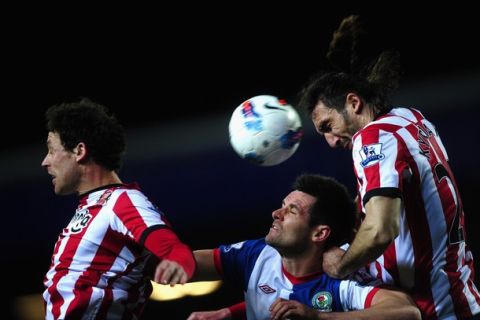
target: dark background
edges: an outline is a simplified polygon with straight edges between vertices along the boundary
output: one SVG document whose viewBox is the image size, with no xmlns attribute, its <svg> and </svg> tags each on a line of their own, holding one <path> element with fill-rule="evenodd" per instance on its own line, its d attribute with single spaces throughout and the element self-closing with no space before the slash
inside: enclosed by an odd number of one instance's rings
<svg viewBox="0 0 480 320">
<path fill-rule="evenodd" d="M 320 4 L 264 8 L 236 6 L 227 7 L 152 8 L 88 11 L 76 10 L 46 18 L 39 18 L 32 9 L 6 28 L 2 55 L 3 99 L 0 154 L 0 195 L 3 206 L 3 227 L 1 233 L 3 280 L 12 300 L 15 296 L 41 292 L 43 279 L 58 233 L 68 222 L 76 206 L 76 196 L 58 197 L 54 195 L 50 179 L 40 165 L 46 151 L 43 113 L 50 105 L 81 96 L 86 96 L 111 108 L 128 130 L 128 148 L 121 176 L 125 182 L 137 181 L 145 192 L 168 216 L 181 238 L 194 249 L 211 248 L 217 245 L 265 235 L 271 222 L 270 212 L 280 205 L 295 177 L 304 171 L 334 176 L 346 185 L 354 196 L 354 183 L 350 154 L 345 151 L 329 149 L 321 137 L 315 135 L 308 119 L 303 119 L 306 135 L 295 155 L 283 164 L 268 168 L 256 167 L 238 158 L 228 144 L 228 120 L 233 109 L 247 98 L 261 94 L 277 95 L 295 104 L 295 96 L 305 81 L 324 66 L 324 55 L 333 32 L 343 17 L 351 13 L 360 13 L 368 23 L 372 36 L 385 47 L 393 46 L 400 50 L 404 72 L 400 89 L 394 98 L 396 104 L 418 107 L 435 123 L 443 138 L 463 198 L 470 246 L 477 261 L 480 256 L 479 220 L 475 203 L 476 187 L 479 176 L 476 129 L 478 125 L 480 89 L 480 66 L 478 44 L 478 25 L 472 7 L 437 7 L 424 13 L 412 5 L 390 5 L 384 8 L 351 6 L 347 8 L 332 4 L 326 9 Z M 211 296 L 162 303 L 150 301 L 144 318 L 152 319 L 168 312 L 171 319 L 182 319 L 195 310 L 222 307 L 237 301 L 242 296 L 233 288 L 225 286 Z"/>
</svg>

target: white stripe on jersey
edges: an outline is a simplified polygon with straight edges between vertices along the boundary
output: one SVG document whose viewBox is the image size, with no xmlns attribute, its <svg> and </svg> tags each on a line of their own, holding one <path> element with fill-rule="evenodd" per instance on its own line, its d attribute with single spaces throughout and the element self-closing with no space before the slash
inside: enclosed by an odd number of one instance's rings
<svg viewBox="0 0 480 320">
<path fill-rule="evenodd" d="M 343 311 L 348 311 L 361 310 L 365 309 L 365 302 L 366 302 L 371 290 L 365 290 L 369 286 L 371 288 L 380 284 L 374 281 L 368 284 L 362 284 L 356 281 L 340 281 L 340 289 L 339 291 L 341 303 L 342 303 Z"/>
<path fill-rule="evenodd" d="M 292 291 L 293 284 L 284 276 L 281 268 L 282 264 L 280 256 L 276 250 L 268 246 L 267 245 L 256 260 L 260 263 L 256 263 L 252 271 L 248 284 L 248 288 L 245 293 L 245 299 L 247 302 L 247 319 L 270 319 L 270 314 L 269 309 L 271 305 L 277 297 L 281 297 L 285 299 L 289 299 L 289 296 Z M 258 296 L 258 286 L 265 284 L 279 291 L 276 295 L 275 293 L 264 295 L 260 298 Z M 268 265 L 269 272 L 265 272 L 265 265 Z"/>
</svg>

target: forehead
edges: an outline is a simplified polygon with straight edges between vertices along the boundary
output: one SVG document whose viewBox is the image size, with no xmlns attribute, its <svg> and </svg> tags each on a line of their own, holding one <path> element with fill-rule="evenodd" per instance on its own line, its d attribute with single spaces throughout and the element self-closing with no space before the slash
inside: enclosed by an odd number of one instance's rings
<svg viewBox="0 0 480 320">
<path fill-rule="evenodd" d="M 61 140 L 59 134 L 55 132 L 49 132 L 47 138 L 47 144 L 50 145 L 59 145 L 61 144 Z"/>
<path fill-rule="evenodd" d="M 286 205 L 293 204 L 294 204 L 303 209 L 307 209 L 312 205 L 313 205 L 316 200 L 317 199 L 313 196 L 308 194 L 301 191 L 295 190 L 288 194 L 284 201 Z"/>
<path fill-rule="evenodd" d="M 324 103 L 319 101 L 315 107 L 312 112 L 312 120 L 315 122 L 319 122 L 324 121 L 333 116 L 336 111 L 335 109 L 326 107 Z"/>
</svg>

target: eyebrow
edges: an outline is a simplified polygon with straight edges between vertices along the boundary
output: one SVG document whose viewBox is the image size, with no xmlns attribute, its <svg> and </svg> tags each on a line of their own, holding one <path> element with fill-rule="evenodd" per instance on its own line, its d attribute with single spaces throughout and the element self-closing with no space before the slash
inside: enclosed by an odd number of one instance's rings
<svg viewBox="0 0 480 320">
<path fill-rule="evenodd" d="M 297 209 L 301 211 L 301 207 L 299 206 L 295 203 L 290 203 L 288 206 L 288 207 Z M 285 201 L 282 201 L 282 206 L 286 205 L 285 204 Z"/>
</svg>

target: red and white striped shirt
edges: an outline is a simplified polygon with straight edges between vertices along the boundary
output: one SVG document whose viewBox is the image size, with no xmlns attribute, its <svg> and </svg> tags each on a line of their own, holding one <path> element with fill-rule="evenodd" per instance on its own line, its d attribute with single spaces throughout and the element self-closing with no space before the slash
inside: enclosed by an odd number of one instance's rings
<svg viewBox="0 0 480 320">
<path fill-rule="evenodd" d="M 416 109 L 394 108 L 387 114 L 376 119 L 354 135 L 352 152 L 362 210 L 365 214 L 365 205 L 371 197 L 379 195 L 395 197 L 401 197 L 403 201 L 399 235 L 380 257 L 370 265 L 371 273 L 389 284 L 393 284 L 405 289 L 411 294 L 421 311 L 424 319 L 460 319 L 480 313 L 480 295 L 473 282 L 474 272 L 472 255 L 465 242 L 464 212 L 454 177 L 449 166 L 447 153 L 434 126 Z"/>
<path fill-rule="evenodd" d="M 113 319 L 136 319 L 141 315 L 144 305 L 152 290 L 148 275 L 151 275 L 153 262 L 158 262 L 155 256 L 157 244 L 146 247 L 146 239 L 156 232 L 166 232 L 157 234 L 170 236 L 173 232 L 168 228 L 168 224 L 158 209 L 133 185 L 116 185 L 93 191 L 83 196 L 73 218 L 61 233 L 55 246 L 50 268 L 46 274 L 44 282 L 46 289 L 43 294 L 46 310 L 46 319 L 61 319 L 65 318 L 78 319 L 92 318 Z M 156 240 L 162 238 L 154 238 L 160 248 L 163 244 Z M 173 244 L 180 243 L 174 235 Z"/>
</svg>

